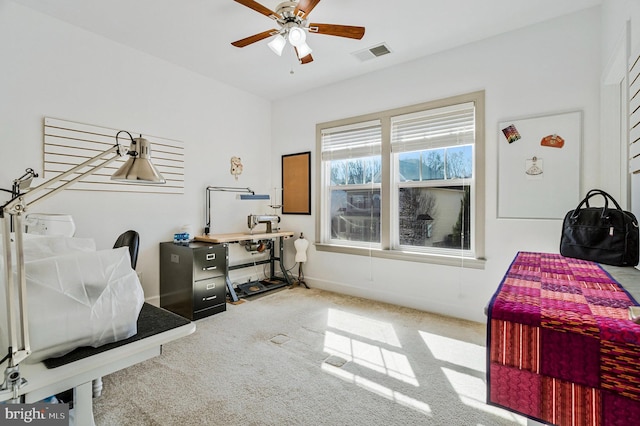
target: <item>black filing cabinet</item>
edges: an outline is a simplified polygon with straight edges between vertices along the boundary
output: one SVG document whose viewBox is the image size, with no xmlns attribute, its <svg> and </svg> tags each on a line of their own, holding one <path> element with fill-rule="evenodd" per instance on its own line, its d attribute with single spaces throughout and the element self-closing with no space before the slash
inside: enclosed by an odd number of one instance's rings
<svg viewBox="0 0 640 426">
<path fill-rule="evenodd" d="M 228 244 L 214 244 L 195 242 L 185 245 L 175 244 L 171 242 L 160 243 L 160 303 L 161 307 L 176 313 L 191 320 L 195 320 L 221 312 L 226 310 L 226 277 L 228 266 Z"/>
</svg>

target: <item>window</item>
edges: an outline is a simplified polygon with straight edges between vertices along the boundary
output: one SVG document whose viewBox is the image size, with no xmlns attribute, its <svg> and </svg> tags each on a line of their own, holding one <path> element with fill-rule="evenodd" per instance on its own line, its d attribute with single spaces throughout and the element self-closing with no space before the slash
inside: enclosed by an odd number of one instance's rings
<svg viewBox="0 0 640 426">
<path fill-rule="evenodd" d="M 396 200 L 391 211 L 397 214 L 397 220 L 393 221 L 395 238 L 392 247 L 418 251 L 428 251 L 451 255 L 451 250 L 470 251 L 472 234 L 471 223 L 471 194 L 473 179 L 475 128 L 475 104 L 470 102 L 391 117 L 391 147 L 394 170 L 392 177 L 392 194 Z"/>
<path fill-rule="evenodd" d="M 484 249 L 484 157 L 484 91 L 324 124 L 317 125 L 319 157 L 319 212 L 317 221 L 318 249 L 322 250 L 451 264 L 452 259 L 482 259 Z"/>
<path fill-rule="evenodd" d="M 322 130 L 322 161 L 324 165 L 324 175 L 327 181 L 324 192 L 327 196 L 324 200 L 327 221 L 323 240 L 337 243 L 346 242 L 357 245 L 363 243 L 380 245 L 380 231 L 381 155 L 381 128 L 379 119 L 368 122 L 363 122 L 352 125 L 330 128 Z"/>
</svg>

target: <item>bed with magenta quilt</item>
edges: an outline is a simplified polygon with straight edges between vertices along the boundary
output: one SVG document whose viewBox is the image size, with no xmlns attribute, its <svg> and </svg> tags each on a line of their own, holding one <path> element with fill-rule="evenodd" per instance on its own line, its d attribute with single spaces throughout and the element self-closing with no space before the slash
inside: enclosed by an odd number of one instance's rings
<svg viewBox="0 0 640 426">
<path fill-rule="evenodd" d="M 505 408 L 547 424 L 562 425 L 626 426 L 640 424 L 640 326 L 629 319 L 628 307 L 639 303 L 597 263 L 546 253 L 518 252 L 488 306 L 487 341 L 487 404 Z"/>
</svg>

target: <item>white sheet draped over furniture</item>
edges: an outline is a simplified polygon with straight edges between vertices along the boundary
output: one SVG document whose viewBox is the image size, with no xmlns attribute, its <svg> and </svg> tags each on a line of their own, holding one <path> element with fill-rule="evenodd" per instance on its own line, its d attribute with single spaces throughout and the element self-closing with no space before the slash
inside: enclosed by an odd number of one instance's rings
<svg viewBox="0 0 640 426">
<path fill-rule="evenodd" d="M 144 294 L 138 278 L 131 266 L 127 247 L 95 251 L 95 245 L 91 239 L 55 237 L 31 237 L 24 239 L 25 267 L 28 300 L 27 307 L 32 355 L 25 362 L 36 362 L 50 357 L 63 355 L 80 346 L 91 346 L 96 347 L 128 338 L 136 334 L 136 322 L 144 301 Z M 0 311 L 6 325 L 5 295 L 0 291 Z M 8 348 L 8 337 L 3 329 L 1 339 L 2 348 Z M 4 271 L 0 277 L 4 281 Z"/>
</svg>

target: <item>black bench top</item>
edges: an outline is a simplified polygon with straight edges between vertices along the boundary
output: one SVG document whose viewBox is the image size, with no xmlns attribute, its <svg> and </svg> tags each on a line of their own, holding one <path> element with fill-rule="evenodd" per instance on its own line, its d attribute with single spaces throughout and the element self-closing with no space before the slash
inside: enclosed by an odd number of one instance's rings
<svg viewBox="0 0 640 426">
<path fill-rule="evenodd" d="M 62 356 L 50 358 L 43 361 L 44 365 L 48 368 L 55 368 L 117 347 L 161 333 L 190 323 L 191 321 L 178 315 L 164 309 L 156 307 L 145 302 L 140 312 L 137 322 L 137 333 L 129 338 L 97 347 L 92 347 L 88 346 L 76 348 L 71 352 Z"/>
</svg>

